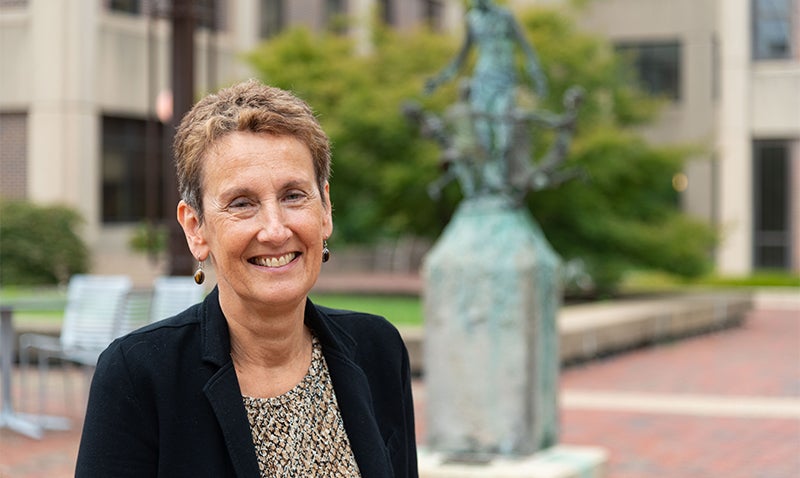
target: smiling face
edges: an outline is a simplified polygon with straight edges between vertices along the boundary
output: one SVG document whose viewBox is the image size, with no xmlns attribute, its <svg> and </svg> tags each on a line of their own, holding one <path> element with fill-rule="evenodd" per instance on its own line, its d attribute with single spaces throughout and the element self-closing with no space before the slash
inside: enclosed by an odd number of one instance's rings
<svg viewBox="0 0 800 478">
<path fill-rule="evenodd" d="M 221 303 L 224 309 L 242 308 L 252 310 L 266 307 L 276 311 L 283 307 L 295 308 L 301 306 L 319 274 L 324 240 L 333 232 L 328 185 L 320 192 L 316 179 L 311 153 L 306 145 L 293 137 L 261 133 L 235 132 L 222 137 L 209 151 L 203 165 L 203 219 L 201 224 L 195 211 L 183 202 L 179 205 L 178 216 L 194 256 L 201 259 L 211 256 L 217 275 Z"/>
</svg>

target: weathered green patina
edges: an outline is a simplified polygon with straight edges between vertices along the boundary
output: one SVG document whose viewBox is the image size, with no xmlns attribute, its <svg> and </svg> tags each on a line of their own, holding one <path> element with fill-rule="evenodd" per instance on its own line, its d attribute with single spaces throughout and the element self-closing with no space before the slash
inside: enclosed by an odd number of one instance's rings
<svg viewBox="0 0 800 478">
<path fill-rule="evenodd" d="M 425 367 L 428 447 L 462 461 L 480 461 L 498 455 L 523 456 L 558 443 L 558 388 L 559 362 L 557 318 L 561 300 L 561 261 L 526 208 L 521 205 L 528 191 L 552 187 L 574 176 L 577 172 L 563 168 L 583 92 L 579 87 L 565 92 L 563 114 L 522 108 L 517 100 L 516 45 L 525 53 L 527 72 L 540 96 L 546 94 L 545 78 L 532 47 L 526 41 L 511 13 L 487 0 L 475 0 L 466 15 L 467 37 L 456 59 L 426 85 L 427 93 L 456 75 L 473 45 L 479 50 L 472 76 L 461 85 L 459 99 L 441 117 L 422 110 L 417 104 L 406 105 L 407 116 L 420 124 L 421 132 L 439 143 L 447 172 L 428 188 L 434 199 L 448 182 L 458 180 L 464 197 L 449 224 L 424 261 Z M 537 161 L 531 161 L 533 128 L 550 128 L 556 136 L 549 150 Z"/>
<path fill-rule="evenodd" d="M 475 456 L 508 455 L 525 455 L 558 443 L 557 391 L 559 360 L 556 318 L 560 302 L 559 259 L 528 212 L 499 197 L 482 197 L 463 201 L 442 235 L 426 258 L 423 270 L 425 285 L 424 309 L 425 323 L 425 341 L 424 345 L 428 444 L 432 449 L 454 455 L 459 459 Z"/>
</svg>

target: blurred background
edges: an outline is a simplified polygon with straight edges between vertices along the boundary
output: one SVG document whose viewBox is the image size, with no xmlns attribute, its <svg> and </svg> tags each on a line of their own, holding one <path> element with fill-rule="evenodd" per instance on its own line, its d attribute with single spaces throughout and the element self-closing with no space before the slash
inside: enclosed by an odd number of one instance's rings
<svg viewBox="0 0 800 478">
<path fill-rule="evenodd" d="M 495 2 L 511 8 L 537 52 L 550 86 L 547 98 L 535 98 L 524 88 L 519 93 L 532 109 L 561 113 L 563 92 L 577 84 L 586 91 L 567 165 L 583 172 L 582 177 L 555 188 L 529 194 L 526 205 L 565 264 L 566 282 L 562 334 L 563 438 L 568 442 L 610 449 L 609 477 L 791 477 L 800 472 L 800 299 L 800 0 L 512 0 Z M 457 98 L 456 80 L 429 96 L 422 95 L 424 81 L 451 61 L 463 39 L 465 0 L 0 0 L 0 305 L 15 304 L 14 330 L 59 335 L 67 283 L 76 273 L 129 276 L 138 290 L 149 290 L 158 276 L 191 275 L 195 266 L 174 216 L 178 199 L 170 146 L 175 125 L 197 99 L 226 85 L 251 77 L 296 92 L 314 108 L 333 143 L 332 199 L 335 211 L 331 261 L 325 265 L 314 298 L 323 293 L 326 306 L 366 310 L 387 316 L 399 326 L 415 361 L 421 340 L 420 263 L 447 224 L 462 196 L 457 184 L 449 184 L 436 201 L 427 195 L 427 185 L 441 175 L 439 148 L 401 114 L 405 101 L 418 101 L 427 111 L 441 112 Z M 4 429 L 0 433 L 0 477 L 72 476 L 85 394 L 65 392 L 56 372 L 45 383 L 50 413 L 74 419 L 71 431 L 50 431 L 39 442 Z M 541 131 L 534 139 L 533 162 L 551 145 L 552 135 Z M 24 412 L 36 407 L 16 386 L 12 397 Z M 424 383 L 415 380 L 415 404 L 423 417 Z M 685 328 L 674 335 L 648 336 L 667 324 Z M 79 371 L 64 367 L 59 373 L 74 383 L 85 378 Z M 634 317 L 611 332 L 601 327 L 618 318 Z M 418 434 L 424 440 L 424 419 L 418 420 Z M 614 344 L 602 351 L 603 336 Z"/>
<path fill-rule="evenodd" d="M 198 97 L 249 76 L 296 91 L 313 105 L 334 142 L 333 200 L 336 208 L 334 243 L 340 252 L 332 267 L 414 273 L 423 254 L 444 227 L 460 195 L 454 184 L 439 202 L 426 197 L 425 186 L 439 174 L 436 148 L 405 122 L 399 112 L 402 101 L 420 97 L 423 81 L 452 58 L 461 39 L 465 2 L 454 0 L 393 1 L 389 0 L 197 0 L 0 0 L 0 193 L 4 206 L 2 285 L 41 281 L 13 271 L 9 245 L 17 227 L 30 230 L 36 226 L 17 223 L 9 201 L 25 201 L 37 207 L 64 206 L 77 215 L 67 221 L 82 244 L 70 245 L 72 254 L 45 253 L 53 269 L 46 280 L 64 283 L 73 272 L 126 273 L 144 285 L 163 273 L 190 273 L 193 266 L 173 216 L 177 200 L 170 148 L 173 125 Z M 589 91 L 570 160 L 588 171 L 588 180 L 530 196 L 529 206 L 557 251 L 590 280 L 581 287 L 614 290 L 630 271 L 654 270 L 689 278 L 710 274 L 739 278 L 770 270 L 796 275 L 800 269 L 800 18 L 796 0 L 611 0 L 567 1 L 508 1 L 537 50 L 551 85 L 551 94 L 536 105 L 559 112 L 561 92 L 575 83 Z M 434 111 L 455 99 L 454 88 L 421 100 Z"/>
</svg>

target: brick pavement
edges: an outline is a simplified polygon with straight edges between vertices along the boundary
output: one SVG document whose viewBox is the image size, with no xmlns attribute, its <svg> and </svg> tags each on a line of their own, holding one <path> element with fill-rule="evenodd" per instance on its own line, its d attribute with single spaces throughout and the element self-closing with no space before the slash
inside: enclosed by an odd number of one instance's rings
<svg viewBox="0 0 800 478">
<path fill-rule="evenodd" d="M 48 375 L 46 391 L 48 397 L 44 414 L 67 417 L 71 420 L 72 428 L 67 431 L 46 431 L 42 440 L 35 440 L 18 434 L 5 428 L 0 430 L 0 478 L 64 478 L 73 476 L 85 406 L 87 382 L 83 373 L 77 368 L 67 367 L 66 370 L 54 371 Z M 26 393 L 22 394 L 19 371 L 17 371 L 13 385 L 16 412 L 40 413 L 37 400 L 38 382 L 35 378 L 26 384 Z"/>
<path fill-rule="evenodd" d="M 583 366 L 570 367 L 562 377 L 562 383 L 566 388 L 623 390 L 649 392 L 800 397 L 800 311 L 762 311 L 753 311 L 742 326 L 719 333 L 674 342 L 639 350 L 629 354 L 590 362 Z"/>
<path fill-rule="evenodd" d="M 610 452 L 610 463 L 606 476 L 610 478 L 797 478 L 800 474 L 800 374 L 800 310 L 759 310 L 750 314 L 743 327 L 692 338 L 611 357 L 568 368 L 562 373 L 562 394 L 565 398 L 562 410 L 562 442 L 569 444 L 603 446 Z M 43 440 L 35 441 L 6 430 L 0 430 L 0 478 L 72 477 L 80 425 L 80 407 L 67 407 L 59 397 L 62 384 L 53 377 L 48 413 L 67 414 L 75 420 L 75 428 L 66 432 L 48 432 Z M 663 398 L 719 397 L 721 403 L 743 397 L 788 402 L 787 411 L 768 417 L 747 413 L 686 412 L 685 407 L 678 407 L 654 410 L 648 408 L 647 394 Z M 645 396 L 639 407 L 627 410 L 591 402 L 571 402 L 566 397 L 587 392 L 624 398 Z M 415 386 L 419 441 L 424 445 L 424 384 L 418 380 Z M 74 376 L 75 382 L 80 384 L 80 376 Z"/>
<path fill-rule="evenodd" d="M 601 406 L 565 407 L 562 415 L 563 441 L 572 444 L 592 444 L 604 446 L 610 451 L 609 477 L 618 478 L 656 477 L 661 478 L 717 477 L 736 478 L 800 478 L 800 310 L 757 310 L 750 313 L 742 327 L 650 348 L 566 369 L 562 375 L 562 389 L 566 392 L 614 391 L 622 399 L 635 392 L 675 399 L 676 406 L 654 413 L 619 410 Z M 755 409 L 730 414 L 723 406 L 736 401 L 763 399 L 766 408 L 772 404 L 789 404 L 788 410 L 775 417 L 760 417 Z M 684 407 L 678 407 L 681 399 L 699 396 L 705 399 L 718 397 L 720 408 L 688 414 Z"/>
</svg>

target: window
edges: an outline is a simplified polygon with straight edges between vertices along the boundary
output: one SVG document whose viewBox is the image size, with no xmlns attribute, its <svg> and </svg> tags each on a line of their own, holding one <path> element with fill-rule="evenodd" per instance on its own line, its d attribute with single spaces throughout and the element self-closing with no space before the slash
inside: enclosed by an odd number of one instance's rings
<svg viewBox="0 0 800 478">
<path fill-rule="evenodd" d="M 284 4 L 283 0 L 261 0 L 260 7 L 260 24 L 259 33 L 261 38 L 269 38 L 276 35 L 282 31 L 284 27 Z"/>
<path fill-rule="evenodd" d="M 140 14 L 142 10 L 141 0 L 109 0 L 108 6 L 109 10 L 116 12 L 126 13 L 131 14 Z"/>
<path fill-rule="evenodd" d="M 425 21 L 431 30 L 436 31 L 441 31 L 443 28 L 443 10 L 444 8 L 442 0 L 423 0 L 423 13 Z"/>
<path fill-rule="evenodd" d="M 395 25 L 395 14 L 393 6 L 391 0 L 380 0 L 380 11 L 381 17 L 380 17 L 385 24 L 390 26 Z"/>
<path fill-rule="evenodd" d="M 0 113 L 0 163 L 0 197 L 8 199 L 24 199 L 27 195 L 27 188 L 26 184 L 28 175 L 27 166 L 27 113 Z"/>
<path fill-rule="evenodd" d="M 753 242 L 754 248 L 754 269 L 790 269 L 790 241 L 790 196 L 789 181 L 791 176 L 790 165 L 790 145 L 788 141 L 772 140 L 760 140 L 753 143 L 753 178 L 754 226 Z"/>
<path fill-rule="evenodd" d="M 28 0 L 0 0 L 0 8 L 7 8 L 5 7 L 13 8 L 28 7 Z"/>
<path fill-rule="evenodd" d="M 347 4 L 346 0 L 327 0 L 325 4 L 325 12 L 326 26 L 330 31 L 342 34 L 347 33 Z"/>
<path fill-rule="evenodd" d="M 148 217 L 160 217 L 162 211 L 163 183 L 161 170 L 164 152 L 162 125 L 154 120 L 149 123 L 145 120 L 104 116 L 102 122 L 102 222 L 136 222 Z"/>
<path fill-rule="evenodd" d="M 792 23 L 791 18 L 792 0 L 753 0 L 752 7 L 752 54 L 754 60 L 783 59 L 791 57 Z"/>
<path fill-rule="evenodd" d="M 222 0 L 197 0 L 194 2 L 195 8 L 196 22 L 196 26 L 200 28 L 205 28 L 214 31 L 219 31 L 224 29 L 224 23 L 222 14 L 224 10 L 222 3 Z"/>
<path fill-rule="evenodd" d="M 663 96 L 674 101 L 680 100 L 681 94 L 681 46 L 679 42 L 645 42 L 641 43 L 621 43 L 616 46 L 617 52 L 627 58 L 641 87 L 646 91 L 654 95 Z"/>
</svg>

